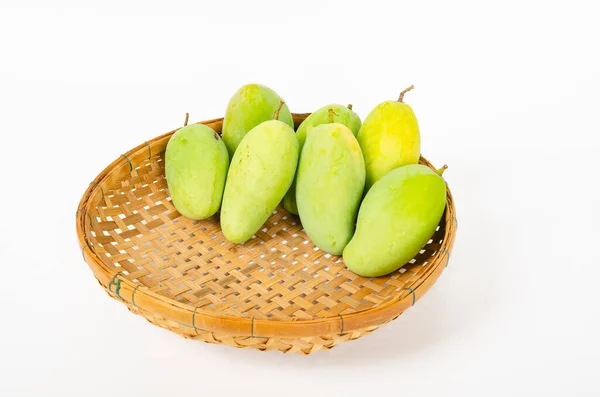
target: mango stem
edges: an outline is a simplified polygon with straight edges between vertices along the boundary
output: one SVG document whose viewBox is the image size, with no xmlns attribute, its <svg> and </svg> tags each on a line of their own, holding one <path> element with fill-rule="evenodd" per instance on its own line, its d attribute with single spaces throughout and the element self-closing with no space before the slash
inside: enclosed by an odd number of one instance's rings
<svg viewBox="0 0 600 397">
<path fill-rule="evenodd" d="M 283 105 L 284 105 L 284 101 L 282 100 L 281 99 L 278 107 L 274 113 L 273 118 L 274 120 L 278 120 L 280 111 L 281 110 Z"/>
<path fill-rule="evenodd" d="M 187 126 L 189 118 L 189 113 L 186 112 L 185 120 L 184 122 L 184 126 Z"/>
<path fill-rule="evenodd" d="M 404 94 L 405 94 L 415 88 L 414 85 L 411 85 L 411 86 L 402 91 L 399 96 L 398 101 L 399 102 L 403 102 Z"/>
<path fill-rule="evenodd" d="M 447 165 L 443 165 L 442 167 L 435 171 L 439 176 L 443 176 L 442 175 L 444 172 L 448 167 Z"/>
<path fill-rule="evenodd" d="M 353 109 L 353 105 L 352 104 L 348 104 L 347 107 L 350 111 L 351 110 Z"/>
<path fill-rule="evenodd" d="M 337 116 L 338 114 L 331 108 L 328 109 L 329 120 L 330 118 L 330 123 L 333 123 L 334 121 L 334 115 Z"/>
</svg>

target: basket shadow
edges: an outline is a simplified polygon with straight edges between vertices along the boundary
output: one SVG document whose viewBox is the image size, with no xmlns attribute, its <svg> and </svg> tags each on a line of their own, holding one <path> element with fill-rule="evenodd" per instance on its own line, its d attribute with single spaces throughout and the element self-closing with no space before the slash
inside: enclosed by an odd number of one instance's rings
<svg viewBox="0 0 600 397">
<path fill-rule="evenodd" d="M 370 361 L 402 360 L 430 349 L 460 335 L 461 337 L 475 328 L 485 315 L 485 311 L 464 311 L 464 304 L 468 304 L 461 298 L 451 301 L 444 298 L 445 292 L 441 291 L 437 294 L 431 291 L 429 296 L 423 298 L 415 307 L 408 310 L 393 322 L 359 339 L 341 344 L 328 351 L 318 351 L 306 357 L 295 354 L 283 354 L 277 351 L 259 352 L 253 349 L 223 349 L 223 353 L 236 360 L 266 367 L 287 367 L 297 369 L 302 366 L 308 370 L 318 367 L 345 366 L 350 367 L 363 366 Z M 455 319 L 459 310 L 459 316 L 459 320 Z M 470 298 L 465 296 L 466 301 Z"/>
<path fill-rule="evenodd" d="M 470 335 L 478 332 L 493 314 L 499 293 L 503 288 L 501 279 L 489 275 L 489 268 L 478 266 L 481 253 L 475 250 L 463 252 L 459 249 L 447 269 L 441 276 L 436 285 L 411 308 L 407 310 L 395 320 L 375 331 L 356 340 L 343 343 L 328 351 L 318 351 L 306 356 L 295 354 L 283 354 L 277 351 L 259 352 L 253 349 L 236 349 L 224 348 L 223 353 L 239 362 L 243 362 L 266 367 L 280 367 L 294 369 L 303 368 L 310 371 L 316 368 L 326 369 L 333 366 L 352 367 L 363 366 L 369 362 L 408 360 L 444 345 L 467 342 Z M 490 258 L 490 265 L 499 268 L 507 258 L 500 255 L 495 258 Z M 465 280 L 469 281 L 476 278 L 480 281 L 476 283 L 469 283 L 469 288 L 464 288 Z M 489 243 L 485 249 L 491 248 Z M 453 269 L 453 264 L 458 265 Z"/>
<path fill-rule="evenodd" d="M 345 343 L 338 346 L 317 360 L 320 362 L 353 366 L 371 360 L 394 360 L 413 355 L 432 348 L 464 332 L 472 326 L 472 322 L 476 321 L 477 315 L 463 316 L 459 322 L 454 317 L 454 303 L 442 302 L 443 300 L 440 293 L 437 300 L 432 290 L 429 296 L 423 298 L 415 307 L 408 310 L 391 323 L 351 343 Z"/>
</svg>

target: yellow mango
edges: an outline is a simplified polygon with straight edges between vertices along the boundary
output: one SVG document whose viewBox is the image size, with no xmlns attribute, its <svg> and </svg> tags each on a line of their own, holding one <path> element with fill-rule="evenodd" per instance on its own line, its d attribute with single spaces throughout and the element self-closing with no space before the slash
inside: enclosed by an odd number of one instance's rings
<svg viewBox="0 0 600 397">
<path fill-rule="evenodd" d="M 386 101 L 376 106 L 365 119 L 357 136 L 365 160 L 366 172 L 366 180 L 365 193 L 369 190 L 373 184 L 390 171 L 404 165 L 418 163 L 420 156 L 420 133 L 416 117 L 411 107 L 403 101 L 404 93 L 410 90 L 412 86 L 401 93 L 398 101 Z"/>
</svg>

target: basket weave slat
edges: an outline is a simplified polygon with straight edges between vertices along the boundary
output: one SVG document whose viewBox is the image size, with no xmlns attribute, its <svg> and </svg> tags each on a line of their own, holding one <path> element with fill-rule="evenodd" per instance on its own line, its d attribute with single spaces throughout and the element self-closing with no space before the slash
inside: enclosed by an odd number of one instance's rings
<svg viewBox="0 0 600 397">
<path fill-rule="evenodd" d="M 375 278 L 360 277 L 347 269 L 340 257 L 327 254 L 315 247 L 305 234 L 298 218 L 279 206 L 257 234 L 244 245 L 232 244 L 225 239 L 220 229 L 218 215 L 204 221 L 194 221 L 180 215 L 171 203 L 164 174 L 164 149 L 174 130 L 138 146 L 116 159 L 92 182 L 80 201 L 76 218 L 77 231 L 83 256 L 101 285 L 110 296 L 125 303 L 131 312 L 142 316 L 152 323 L 192 339 L 235 346 L 307 354 L 364 336 L 393 320 L 420 298 L 438 278 L 448 262 L 456 231 L 456 219 L 452 196 L 449 189 L 446 210 L 438 228 L 431 240 L 410 263 L 391 275 Z M 202 122 L 220 133 L 223 119 Z M 293 114 L 296 127 L 308 114 Z M 426 159 L 421 158 L 421 163 L 432 166 Z"/>
</svg>

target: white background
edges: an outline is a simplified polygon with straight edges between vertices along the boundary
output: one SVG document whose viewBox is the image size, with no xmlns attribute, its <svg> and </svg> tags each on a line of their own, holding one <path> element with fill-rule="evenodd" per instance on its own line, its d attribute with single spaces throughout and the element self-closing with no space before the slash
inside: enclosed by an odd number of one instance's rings
<svg viewBox="0 0 600 397">
<path fill-rule="evenodd" d="M 600 293 L 599 225 L 600 75 L 598 12 L 593 2 L 515 1 L 380 2 L 304 1 L 295 5 L 283 1 L 193 2 L 54 1 L 44 2 L 0 0 L 0 114 L 2 189 L 0 196 L 0 396 L 177 396 L 234 394 L 239 396 L 468 395 L 600 395 Z M 131 147 L 181 125 L 187 111 L 193 122 L 222 116 L 229 98 L 240 85 L 256 81 L 274 88 L 296 112 L 308 112 L 331 102 L 350 103 L 363 119 L 378 102 L 396 98 L 400 90 L 413 83 L 417 88 L 405 96 L 420 121 L 423 154 L 436 165 L 449 164 L 445 177 L 454 193 L 459 221 L 458 237 L 449 267 L 426 296 L 393 323 L 364 338 L 308 357 L 236 349 L 185 340 L 130 314 L 122 304 L 108 298 L 82 260 L 75 233 L 75 209 L 88 184 L 103 168 Z"/>
</svg>

